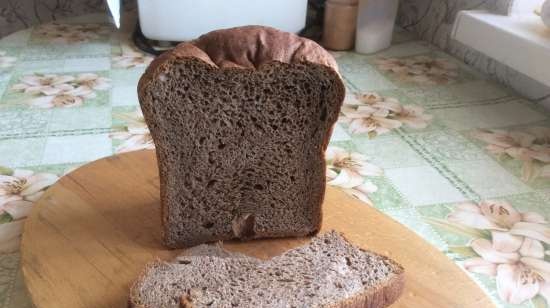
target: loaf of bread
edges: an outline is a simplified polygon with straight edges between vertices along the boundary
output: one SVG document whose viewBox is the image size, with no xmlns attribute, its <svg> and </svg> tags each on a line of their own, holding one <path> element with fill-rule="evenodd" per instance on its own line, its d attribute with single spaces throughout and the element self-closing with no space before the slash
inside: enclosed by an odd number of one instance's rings
<svg viewBox="0 0 550 308">
<path fill-rule="evenodd" d="M 139 81 L 138 91 L 140 104 L 155 143 L 159 167 L 163 231 L 164 243 L 170 247 L 187 247 L 206 242 L 235 238 L 244 239 L 267 237 L 302 236 L 315 233 L 320 229 L 322 203 L 325 189 L 325 168 L 324 153 L 345 94 L 345 89 L 334 60 L 329 53 L 312 41 L 270 28 L 255 26 L 249 26 L 211 32 L 189 43 L 183 43 L 154 60 Z"/>
<path fill-rule="evenodd" d="M 190 254 L 182 255 L 172 262 L 157 261 L 149 265 L 131 288 L 130 297 L 130 307 L 139 308 L 198 308 L 239 307 L 243 308 L 268 307 L 304 307 L 376 308 L 387 307 L 398 298 L 404 288 L 404 271 L 400 265 L 387 258 L 354 246 L 336 232 L 329 232 L 313 239 L 308 245 L 288 251 L 282 255 L 266 261 L 240 255 L 233 255 L 222 250 L 218 247 L 211 249 L 199 248 Z"/>
</svg>

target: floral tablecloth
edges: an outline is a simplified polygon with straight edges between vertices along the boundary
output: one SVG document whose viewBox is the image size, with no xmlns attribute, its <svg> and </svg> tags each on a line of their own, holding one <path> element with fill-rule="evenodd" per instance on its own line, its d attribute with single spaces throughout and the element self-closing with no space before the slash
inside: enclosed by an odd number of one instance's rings
<svg viewBox="0 0 550 308">
<path fill-rule="evenodd" d="M 416 232 L 462 266 L 500 307 L 546 307 L 550 296 L 550 266 L 549 260 L 550 228 L 546 219 L 550 216 L 550 114 L 540 107 L 523 99 L 430 45 L 397 31 L 391 48 L 375 55 L 366 56 L 353 53 L 334 53 L 348 88 L 348 94 L 327 153 L 329 183 L 364 201 L 366 206 L 374 206 Z M 136 82 L 152 58 L 138 51 L 130 44 L 128 31 L 115 31 L 102 16 L 91 15 L 40 26 L 0 39 L 0 307 L 31 307 L 19 269 L 19 243 L 23 224 L 33 204 L 48 187 L 64 174 L 85 163 L 111 154 L 155 147 L 137 105 Z"/>
</svg>

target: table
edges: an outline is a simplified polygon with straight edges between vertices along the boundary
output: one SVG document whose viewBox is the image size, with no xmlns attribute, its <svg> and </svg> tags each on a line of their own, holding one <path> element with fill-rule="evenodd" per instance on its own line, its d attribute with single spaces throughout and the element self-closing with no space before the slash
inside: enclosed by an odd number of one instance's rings
<svg viewBox="0 0 550 308">
<path fill-rule="evenodd" d="M 36 204 L 26 223 L 21 249 L 23 274 L 34 304 L 39 308 L 74 307 L 125 307 L 129 286 L 147 262 L 156 258 L 170 259 L 181 251 L 165 249 L 160 242 L 159 181 L 154 151 L 139 151 L 108 157 L 88 164 L 65 176 L 46 192 Z M 360 246 L 391 257 L 403 265 L 406 271 L 406 288 L 400 300 L 391 307 L 424 308 L 458 307 L 463 308 L 492 307 L 491 301 L 455 263 L 411 231 L 378 211 L 336 189 L 328 187 L 323 207 L 324 215 L 322 231 L 334 229 L 344 233 L 349 240 Z M 302 239 L 257 240 L 252 242 L 229 242 L 225 245 L 229 250 L 241 252 L 261 258 L 268 258 L 306 242 Z"/>
</svg>

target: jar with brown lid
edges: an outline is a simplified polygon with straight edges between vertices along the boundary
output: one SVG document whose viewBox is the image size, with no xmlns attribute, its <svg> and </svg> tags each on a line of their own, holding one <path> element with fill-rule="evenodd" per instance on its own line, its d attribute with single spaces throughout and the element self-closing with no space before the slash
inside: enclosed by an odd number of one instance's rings
<svg viewBox="0 0 550 308">
<path fill-rule="evenodd" d="M 338 50 L 349 50 L 353 48 L 355 41 L 355 36 L 358 5 L 358 0 L 327 0 L 325 4 L 325 13 L 324 22 L 322 43 L 327 49 Z"/>
</svg>

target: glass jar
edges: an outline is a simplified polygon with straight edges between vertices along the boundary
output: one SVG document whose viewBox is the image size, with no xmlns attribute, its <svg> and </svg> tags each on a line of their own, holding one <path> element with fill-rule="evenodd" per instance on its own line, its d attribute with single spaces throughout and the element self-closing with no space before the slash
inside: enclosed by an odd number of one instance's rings
<svg viewBox="0 0 550 308">
<path fill-rule="evenodd" d="M 367 54 L 374 53 L 389 47 L 391 44 L 396 16 L 397 16 L 398 0 L 360 0 L 358 9 L 356 39 L 355 46 L 357 52 Z"/>
</svg>

